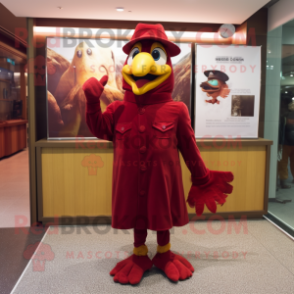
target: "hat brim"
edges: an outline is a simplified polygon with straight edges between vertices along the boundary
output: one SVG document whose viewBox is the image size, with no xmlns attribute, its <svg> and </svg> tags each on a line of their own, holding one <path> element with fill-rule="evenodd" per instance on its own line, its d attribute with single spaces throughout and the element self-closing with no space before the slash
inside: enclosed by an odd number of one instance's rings
<svg viewBox="0 0 294 294">
<path fill-rule="evenodd" d="M 125 45 L 122 47 L 124 53 L 129 54 L 131 50 L 136 43 L 141 41 L 144 40 L 152 40 L 157 41 L 163 44 L 170 56 L 171 57 L 177 56 L 177 55 L 181 53 L 181 49 L 174 43 L 170 41 L 157 37 L 153 37 L 147 36 L 145 37 L 141 37 L 134 39 L 130 41 Z"/>
<path fill-rule="evenodd" d="M 229 80 L 229 79 L 228 75 L 221 71 L 217 70 L 206 70 L 205 72 L 204 70 L 204 75 L 208 77 L 210 72 L 217 73 L 221 76 L 223 81 L 225 81 L 225 82 Z"/>
</svg>

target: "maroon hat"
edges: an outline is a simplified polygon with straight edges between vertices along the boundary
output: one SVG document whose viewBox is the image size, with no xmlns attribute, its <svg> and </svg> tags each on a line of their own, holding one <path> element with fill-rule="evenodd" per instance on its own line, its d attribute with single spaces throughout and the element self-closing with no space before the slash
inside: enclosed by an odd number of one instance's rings
<svg viewBox="0 0 294 294">
<path fill-rule="evenodd" d="M 166 49 L 171 57 L 178 55 L 181 51 L 181 49 L 174 43 L 168 40 L 163 27 L 161 24 L 152 25 L 150 24 L 139 23 L 136 27 L 131 39 L 125 46 L 124 44 L 123 51 L 128 55 L 130 51 L 134 45 L 138 42 L 142 40 L 154 40 L 159 42 L 163 44 Z"/>
<path fill-rule="evenodd" d="M 225 82 L 229 80 L 229 78 L 224 72 L 217 70 L 206 70 L 205 72 L 204 70 L 204 75 L 208 77 L 208 79 L 217 79 L 222 81 Z"/>
</svg>

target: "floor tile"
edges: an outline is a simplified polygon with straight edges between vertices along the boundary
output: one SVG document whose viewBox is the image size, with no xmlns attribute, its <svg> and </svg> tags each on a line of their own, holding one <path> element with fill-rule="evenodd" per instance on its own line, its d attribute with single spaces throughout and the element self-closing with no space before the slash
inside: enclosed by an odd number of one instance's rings
<svg viewBox="0 0 294 294">
<path fill-rule="evenodd" d="M 33 233 L 29 228 L 25 228 L 25 232 L 21 231 L 16 232 L 14 228 L 0 228 L 0 290 L 0 294 L 9 294 L 25 268 L 29 260 L 23 257 L 23 253 L 29 245 L 41 240 L 44 234 L 45 230 L 43 229 L 39 229 L 38 234 Z"/>
<path fill-rule="evenodd" d="M 257 222 L 250 220 L 248 222 L 248 228 L 251 235 L 262 244 L 267 251 L 278 260 L 284 266 L 290 271 L 294 274 L 294 240 L 288 237 L 281 231 L 269 222 L 265 220 L 261 222 Z"/>
<path fill-rule="evenodd" d="M 29 176 L 28 153 L 27 148 L 26 150 L 4 159 L 0 161 L 0 227 L 13 227 L 15 224 L 15 215 L 23 216 L 29 219 L 30 214 L 29 197 Z"/>
<path fill-rule="evenodd" d="M 179 252 L 189 260 L 196 270 L 191 279 L 177 283 L 172 283 L 158 270 L 154 267 L 146 274 L 140 284 L 135 287 L 128 285 L 123 286 L 114 282 L 108 272 L 127 254 L 132 254 L 133 242 L 132 230 L 116 231 L 109 226 L 82 226 L 69 226 L 57 227 L 56 234 L 46 234 L 43 241 L 54 255 L 54 259 L 46 262 L 41 273 L 31 262 L 13 293 L 65 293 L 161 293 L 165 294 L 180 293 L 255 294 L 294 294 L 294 275 L 262 244 L 263 240 L 259 240 L 253 235 L 252 230 L 245 230 L 243 226 L 236 230 L 227 221 L 210 223 L 206 222 L 193 223 L 183 227 L 174 229 L 171 235 L 172 250 Z M 149 231 L 146 244 L 149 249 L 150 257 L 154 256 L 156 249 L 156 235 Z M 276 236 L 282 244 L 288 241 L 288 237 L 277 232 Z M 285 254 L 290 254 L 291 247 L 285 247 Z M 268 230 L 268 226 L 263 226 L 264 230 Z M 256 224 L 251 222 L 250 228 Z M 255 221 L 260 227 L 259 221 Z"/>
</svg>

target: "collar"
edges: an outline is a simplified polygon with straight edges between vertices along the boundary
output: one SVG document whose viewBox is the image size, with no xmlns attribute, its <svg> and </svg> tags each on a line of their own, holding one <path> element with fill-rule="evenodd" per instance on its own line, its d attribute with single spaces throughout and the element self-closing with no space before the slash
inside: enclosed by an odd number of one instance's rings
<svg viewBox="0 0 294 294">
<path fill-rule="evenodd" d="M 125 101 L 138 104 L 141 105 L 148 105 L 162 103 L 173 101 L 171 94 L 172 93 L 163 92 L 165 93 L 146 93 L 142 95 L 135 95 L 133 92 L 126 90 L 124 96 L 124 101 Z"/>
</svg>

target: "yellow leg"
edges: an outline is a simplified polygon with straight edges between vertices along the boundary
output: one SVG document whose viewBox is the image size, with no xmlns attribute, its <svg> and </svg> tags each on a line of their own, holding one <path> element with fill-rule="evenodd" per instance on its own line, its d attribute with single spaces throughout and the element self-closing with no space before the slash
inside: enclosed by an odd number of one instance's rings
<svg viewBox="0 0 294 294">
<path fill-rule="evenodd" d="M 142 245 L 138 247 L 134 247 L 133 252 L 135 255 L 140 256 L 146 256 L 148 252 L 148 249 L 146 245 Z"/>
<path fill-rule="evenodd" d="M 160 253 L 164 253 L 170 250 L 171 246 L 171 244 L 169 243 L 163 246 L 158 245 L 157 248 L 157 252 Z"/>
</svg>

